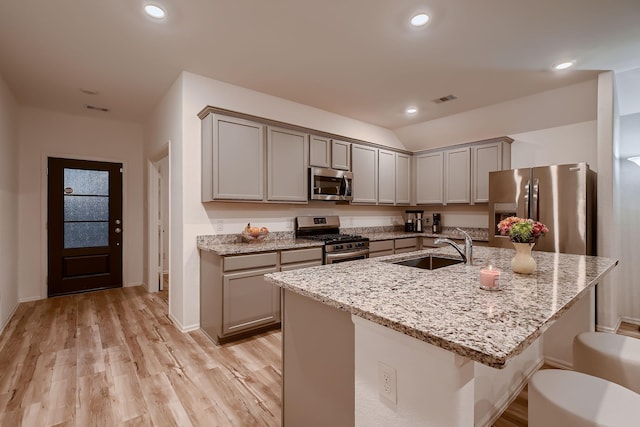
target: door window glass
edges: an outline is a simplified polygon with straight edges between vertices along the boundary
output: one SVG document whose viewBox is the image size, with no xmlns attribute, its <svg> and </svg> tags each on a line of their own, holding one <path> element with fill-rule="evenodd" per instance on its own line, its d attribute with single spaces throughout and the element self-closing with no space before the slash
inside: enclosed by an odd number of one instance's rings
<svg viewBox="0 0 640 427">
<path fill-rule="evenodd" d="M 63 189 L 64 199 L 64 248 L 78 248 L 108 246 L 109 242 L 109 232 L 108 228 L 109 216 L 109 172 L 101 170 L 90 170 L 65 168 Z"/>
</svg>

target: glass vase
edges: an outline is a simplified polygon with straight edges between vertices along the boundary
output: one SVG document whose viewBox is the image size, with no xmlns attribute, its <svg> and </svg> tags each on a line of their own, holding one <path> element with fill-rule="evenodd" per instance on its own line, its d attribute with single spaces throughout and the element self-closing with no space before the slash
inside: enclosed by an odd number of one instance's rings
<svg viewBox="0 0 640 427">
<path fill-rule="evenodd" d="M 532 249 L 535 243 L 519 243 L 513 242 L 516 251 L 516 255 L 512 258 L 511 263 L 512 268 L 513 272 L 523 274 L 531 274 L 535 271 L 536 267 L 536 262 L 533 258 L 531 254 Z"/>
</svg>

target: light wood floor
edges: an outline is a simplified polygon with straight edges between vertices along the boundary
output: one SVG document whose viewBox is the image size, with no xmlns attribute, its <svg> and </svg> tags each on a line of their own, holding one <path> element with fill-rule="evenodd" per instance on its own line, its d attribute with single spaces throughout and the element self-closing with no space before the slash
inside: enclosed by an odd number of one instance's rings
<svg viewBox="0 0 640 427">
<path fill-rule="evenodd" d="M 185 426 L 279 426 L 281 401 L 281 333 L 276 331 L 217 347 L 199 331 L 181 334 L 168 318 L 167 291 L 149 295 L 141 286 L 56 298 L 21 304 L 0 338 L 0 426 Z M 526 387 L 493 426 L 498 427 L 527 426 L 527 392 Z M 619 333 L 640 338 L 637 325 L 622 324 Z"/>
<path fill-rule="evenodd" d="M 183 334 L 176 329 L 168 317 L 167 293 L 149 294 L 141 286 L 62 297 L 21 304 L 0 338 L 0 426 L 79 426 L 280 426 L 281 334 L 277 332 L 266 333 L 250 339 L 217 347 L 199 331 Z"/>
</svg>

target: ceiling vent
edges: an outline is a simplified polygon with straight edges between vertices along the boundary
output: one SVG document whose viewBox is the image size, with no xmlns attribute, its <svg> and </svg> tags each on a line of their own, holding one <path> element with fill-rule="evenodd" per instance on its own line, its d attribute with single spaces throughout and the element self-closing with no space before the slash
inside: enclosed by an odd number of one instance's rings
<svg viewBox="0 0 640 427">
<path fill-rule="evenodd" d="M 103 112 L 108 112 L 111 110 L 108 108 L 95 106 L 86 104 L 85 107 L 86 109 L 98 111 Z"/>
<path fill-rule="evenodd" d="M 446 96 L 438 98 L 433 100 L 434 103 L 439 104 L 449 101 L 457 99 L 457 96 L 456 96 L 452 94 Z"/>
</svg>

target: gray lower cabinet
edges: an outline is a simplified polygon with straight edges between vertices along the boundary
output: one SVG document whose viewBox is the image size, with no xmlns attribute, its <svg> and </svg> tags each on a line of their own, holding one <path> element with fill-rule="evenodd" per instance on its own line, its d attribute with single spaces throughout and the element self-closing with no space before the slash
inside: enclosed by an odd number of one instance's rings
<svg viewBox="0 0 640 427">
<path fill-rule="evenodd" d="M 281 317 L 281 292 L 280 288 L 264 280 L 264 274 L 322 265 L 322 247 L 308 248 L 229 256 L 222 256 L 206 251 L 200 251 L 200 326 L 202 331 L 217 344 L 240 338 L 280 326 Z"/>
<path fill-rule="evenodd" d="M 280 288 L 264 280 L 264 274 L 278 271 L 278 253 L 274 252 L 233 256 L 221 256 L 205 251 L 200 251 L 200 325 L 203 332 L 216 343 L 222 343 L 266 329 L 279 326 L 280 320 Z"/>
<path fill-rule="evenodd" d="M 403 238 L 395 240 L 395 254 L 410 252 L 420 249 L 418 239 L 416 236 L 411 238 Z"/>
<path fill-rule="evenodd" d="M 369 257 L 373 258 L 390 255 L 394 255 L 394 240 L 382 240 L 378 241 L 371 241 L 369 245 Z"/>
<path fill-rule="evenodd" d="M 280 288 L 272 285 L 264 280 L 263 275 L 277 271 L 276 266 L 269 268 L 251 270 L 223 275 L 223 312 L 222 335 L 229 335 L 234 334 L 258 327 L 280 322 Z"/>
</svg>

